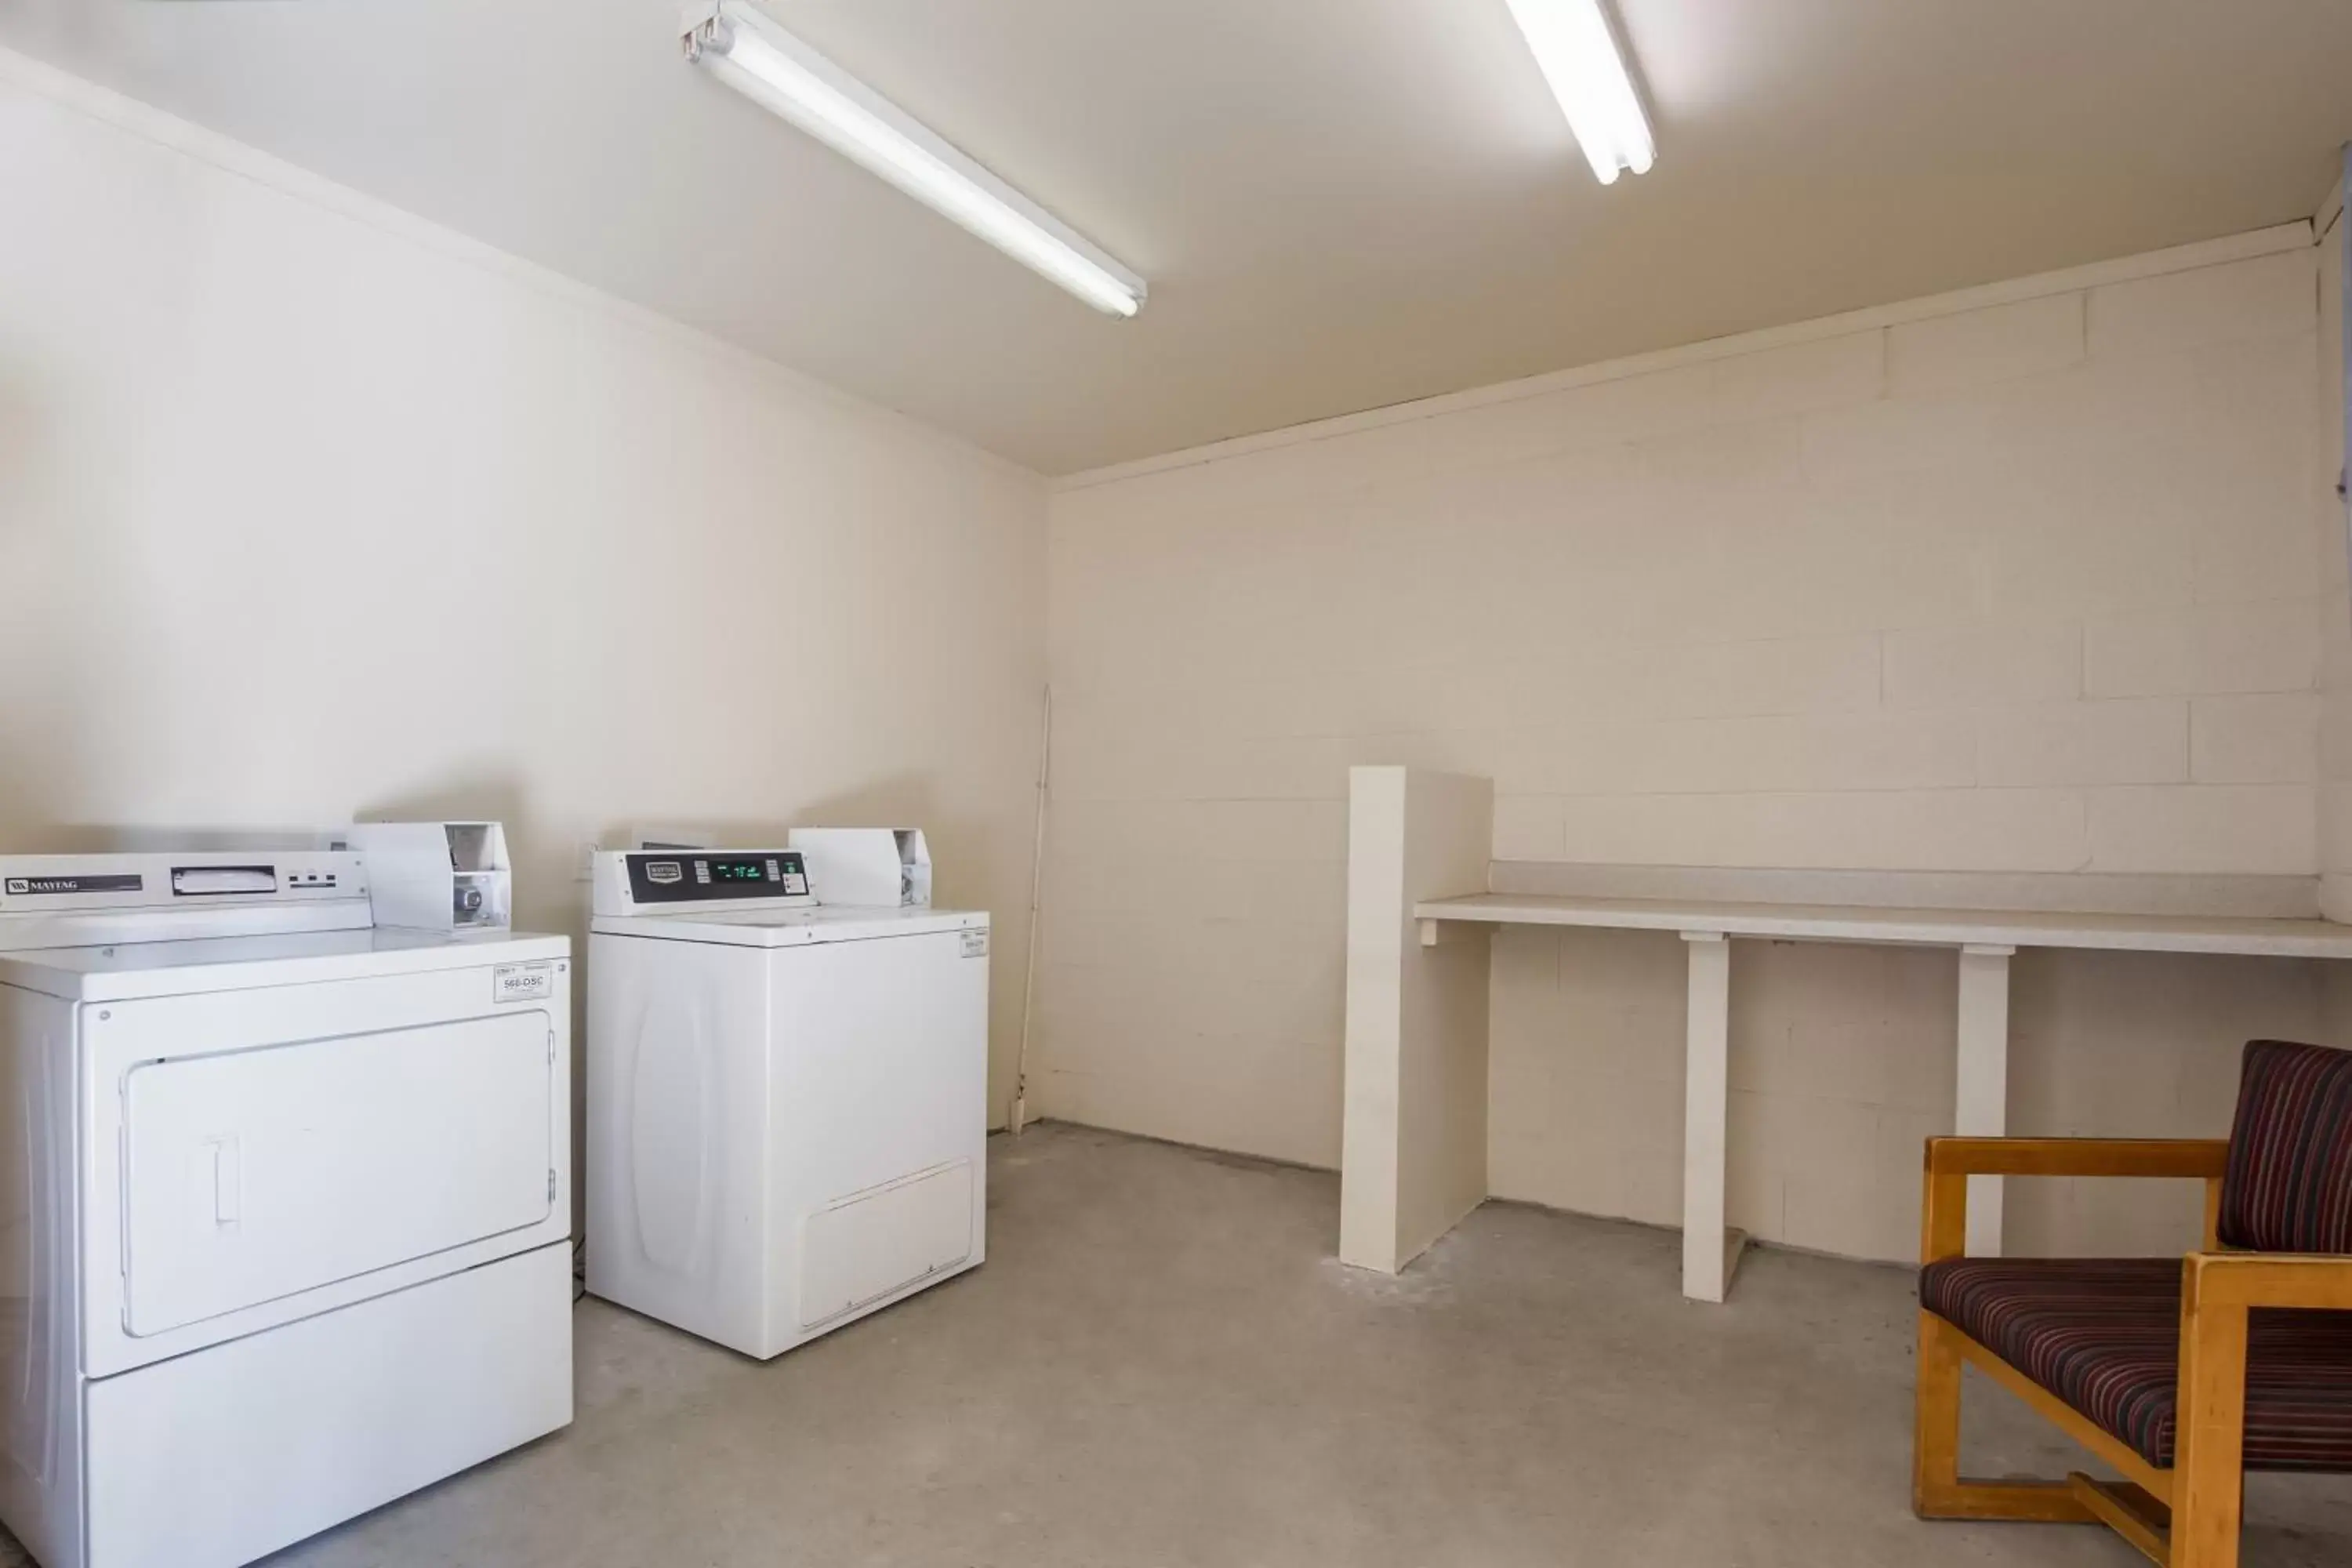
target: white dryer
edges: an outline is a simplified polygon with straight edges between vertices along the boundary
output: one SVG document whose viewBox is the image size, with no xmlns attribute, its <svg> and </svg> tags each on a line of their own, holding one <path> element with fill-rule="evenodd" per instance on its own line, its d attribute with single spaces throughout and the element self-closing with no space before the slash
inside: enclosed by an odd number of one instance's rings
<svg viewBox="0 0 2352 1568">
<path fill-rule="evenodd" d="M 0 1107 L 14 1145 L 0 1161 L 0 1516 L 47 1568 L 223 1568 L 244 1563 L 566 1424 L 572 1417 L 567 939 L 464 937 L 373 928 L 362 859 L 346 852 L 0 857 Z"/>
<path fill-rule="evenodd" d="M 602 852 L 596 858 L 588 976 L 586 1278 L 591 1293 L 763 1360 L 983 1261 L 989 921 L 985 913 L 821 905 L 798 850 Z"/>
</svg>

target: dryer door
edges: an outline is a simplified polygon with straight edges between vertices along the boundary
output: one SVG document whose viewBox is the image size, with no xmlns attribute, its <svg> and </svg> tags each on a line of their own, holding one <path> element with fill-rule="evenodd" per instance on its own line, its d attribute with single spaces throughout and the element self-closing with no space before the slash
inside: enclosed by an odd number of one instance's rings
<svg viewBox="0 0 2352 1568">
<path fill-rule="evenodd" d="M 562 994 L 515 1002 L 497 983 L 495 951 L 465 968 L 110 1002 L 79 1007 L 77 1087 L 86 1134 L 80 1142 L 83 1372 L 100 1377 L 377 1296 L 535 1247 L 562 1244 L 570 1233 L 568 998 Z"/>
<path fill-rule="evenodd" d="M 553 1070 L 547 1018 L 533 1012 L 136 1064 L 123 1079 L 125 1329 L 133 1336 L 150 1335 L 539 1223 L 554 1200 L 548 1135 Z"/>
</svg>

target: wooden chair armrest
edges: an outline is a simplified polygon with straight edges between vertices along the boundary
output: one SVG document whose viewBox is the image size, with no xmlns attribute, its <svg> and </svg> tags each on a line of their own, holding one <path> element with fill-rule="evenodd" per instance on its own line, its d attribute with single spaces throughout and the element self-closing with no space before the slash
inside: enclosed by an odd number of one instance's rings
<svg viewBox="0 0 2352 1568">
<path fill-rule="evenodd" d="M 1922 1214 L 1922 1264 L 1960 1256 L 1965 1250 L 1968 1177 L 1974 1175 L 2172 1178 L 2205 1181 L 2205 1243 L 2209 1250 L 2217 1247 L 2221 1187 L 2228 1165 L 2229 1142 L 2219 1140 L 2134 1140 L 1936 1137 L 1927 1140 Z"/>
<path fill-rule="evenodd" d="M 1937 1137 L 1927 1142 L 1927 1171 L 1931 1174 L 1991 1174 L 2032 1176 L 2136 1177 L 2219 1179 L 2226 1171 L 2230 1144 L 2221 1140 L 2042 1139 Z"/>
<path fill-rule="evenodd" d="M 2183 1297 L 2185 1311 L 2202 1307 L 2295 1308 L 2352 1310 L 2352 1256 L 2238 1252 L 2200 1252 L 2189 1254 L 2184 1261 Z"/>
</svg>

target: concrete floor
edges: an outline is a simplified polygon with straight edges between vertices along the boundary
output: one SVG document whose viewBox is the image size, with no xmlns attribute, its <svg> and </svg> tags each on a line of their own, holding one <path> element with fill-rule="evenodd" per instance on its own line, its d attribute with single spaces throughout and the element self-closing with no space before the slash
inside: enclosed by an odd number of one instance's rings
<svg viewBox="0 0 2352 1568">
<path fill-rule="evenodd" d="M 503 1568 L 1189 1564 L 1507 1565 L 2132 1565 L 2137 1555 L 2095 1527 L 1923 1525 L 1907 1513 L 1912 1293 L 1906 1271 L 1773 1252 L 1750 1255 L 1727 1308 L 1699 1308 L 1678 1299 L 1676 1237 L 1633 1226 L 1490 1205 L 1400 1279 L 1367 1276 L 1333 1263 L 1337 1179 L 1078 1129 L 1049 1126 L 993 1142 L 987 1267 L 763 1366 L 593 1300 L 578 1310 L 579 1418 L 570 1429 L 272 1558 L 282 1568 L 497 1564 Z M 2250 1500 L 2248 1568 L 2352 1563 L 2352 1479 L 2256 1478 Z M 2056 1474 L 2082 1460 L 1996 1390 L 1972 1387 L 1971 1469 Z"/>
</svg>

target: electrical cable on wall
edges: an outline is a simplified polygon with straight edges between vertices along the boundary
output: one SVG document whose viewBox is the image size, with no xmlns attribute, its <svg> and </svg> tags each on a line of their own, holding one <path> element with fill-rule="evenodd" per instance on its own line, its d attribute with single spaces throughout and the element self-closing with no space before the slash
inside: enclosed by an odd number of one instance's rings
<svg viewBox="0 0 2352 1568">
<path fill-rule="evenodd" d="M 1027 1119 L 1026 1105 L 1027 1075 L 1034 1003 L 1035 963 L 1041 937 L 1040 916 L 1043 858 L 1047 818 L 1053 711 L 1050 685 L 1045 689 L 1043 730 L 1037 776 L 1033 855 L 1033 870 L 1022 1016 L 1016 1068 L 1015 1094 L 1008 1118 L 1009 1132 L 1017 1137 L 1022 1133 Z"/>
</svg>

